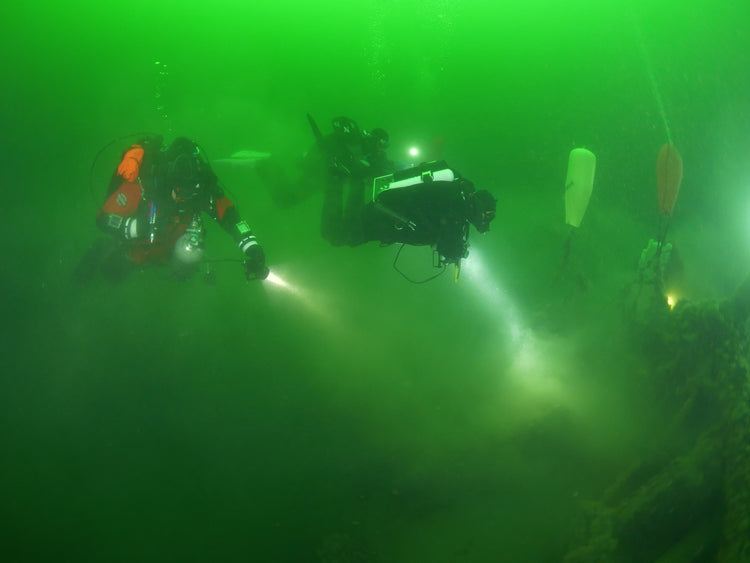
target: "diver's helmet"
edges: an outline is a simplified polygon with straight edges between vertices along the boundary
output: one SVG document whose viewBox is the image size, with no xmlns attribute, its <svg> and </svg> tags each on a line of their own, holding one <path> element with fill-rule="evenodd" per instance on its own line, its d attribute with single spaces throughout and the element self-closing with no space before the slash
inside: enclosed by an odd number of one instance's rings
<svg viewBox="0 0 750 563">
<path fill-rule="evenodd" d="M 173 200 L 187 208 L 198 209 L 207 204 L 211 189 L 216 183 L 217 179 L 207 162 L 203 157 L 197 144 L 184 137 L 178 137 L 164 153 L 166 164 L 166 186 Z"/>
<path fill-rule="evenodd" d="M 384 151 L 389 147 L 389 135 L 383 128 L 375 128 L 370 131 L 363 134 L 363 139 L 365 146 L 365 152 L 373 154 Z"/>
<path fill-rule="evenodd" d="M 495 217 L 497 200 L 486 190 L 480 190 L 470 194 L 468 198 L 469 204 L 469 220 L 474 225 L 478 232 L 483 233 L 488 231 L 491 222 Z"/>
<path fill-rule="evenodd" d="M 359 127 L 355 121 L 350 118 L 341 116 L 333 119 L 332 124 L 334 135 L 342 141 L 347 143 L 358 142 L 362 139 L 362 134 Z"/>
</svg>

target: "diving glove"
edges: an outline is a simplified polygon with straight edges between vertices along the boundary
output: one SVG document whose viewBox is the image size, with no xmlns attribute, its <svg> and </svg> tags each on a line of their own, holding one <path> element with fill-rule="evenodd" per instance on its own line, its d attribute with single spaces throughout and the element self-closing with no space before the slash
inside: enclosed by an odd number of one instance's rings
<svg viewBox="0 0 750 563">
<path fill-rule="evenodd" d="M 261 246 L 257 244 L 247 249 L 246 254 L 246 259 L 243 263 L 245 270 L 246 279 L 249 281 L 256 280 L 263 280 L 267 278 L 270 272 L 269 268 L 265 265 L 265 257 L 264 252 Z"/>
</svg>

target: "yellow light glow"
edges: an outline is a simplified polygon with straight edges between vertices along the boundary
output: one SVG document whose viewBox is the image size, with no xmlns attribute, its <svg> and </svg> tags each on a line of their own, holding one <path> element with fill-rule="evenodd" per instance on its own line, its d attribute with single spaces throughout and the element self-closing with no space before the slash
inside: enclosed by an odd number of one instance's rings
<svg viewBox="0 0 750 563">
<path fill-rule="evenodd" d="M 410 156 L 415 157 L 419 155 L 419 149 L 416 147 L 411 147 L 409 150 L 409 152 Z"/>
<path fill-rule="evenodd" d="M 671 294 L 669 294 L 665 297 L 667 297 L 667 304 L 669 305 L 670 309 L 673 309 L 677 302 L 677 297 Z"/>
</svg>

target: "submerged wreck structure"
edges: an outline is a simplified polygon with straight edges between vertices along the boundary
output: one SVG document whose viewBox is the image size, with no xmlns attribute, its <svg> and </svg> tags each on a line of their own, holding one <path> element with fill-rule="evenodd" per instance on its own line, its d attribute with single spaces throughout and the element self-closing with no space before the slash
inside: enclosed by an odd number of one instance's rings
<svg viewBox="0 0 750 563">
<path fill-rule="evenodd" d="M 644 408 L 660 409 L 665 421 L 650 453 L 630 467 L 594 502 L 587 502 L 573 531 L 568 551 L 564 559 L 565 563 L 614 562 L 710 562 L 733 563 L 750 561 L 750 367 L 748 363 L 750 304 L 750 280 L 746 280 L 738 289 L 733 297 L 722 302 L 682 303 L 670 311 L 661 293 L 652 303 L 649 319 L 632 320 L 636 344 L 642 348 L 648 367 L 648 376 L 644 378 Z"/>
</svg>

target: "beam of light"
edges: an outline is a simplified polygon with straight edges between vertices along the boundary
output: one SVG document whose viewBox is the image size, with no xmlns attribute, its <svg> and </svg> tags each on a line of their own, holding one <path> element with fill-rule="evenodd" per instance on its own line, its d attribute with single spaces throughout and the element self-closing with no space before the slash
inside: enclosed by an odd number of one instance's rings
<svg viewBox="0 0 750 563">
<path fill-rule="evenodd" d="M 469 283 L 480 298 L 488 311 L 492 311 L 496 321 L 498 329 L 505 332 L 511 336 L 512 344 L 517 345 L 528 335 L 528 330 L 524 326 L 519 311 L 508 293 L 502 288 L 498 279 L 493 275 L 489 273 L 482 257 L 476 249 L 472 248 L 471 255 L 462 265 L 461 278 Z"/>
<path fill-rule="evenodd" d="M 284 289 L 294 293 L 298 292 L 297 287 L 293 286 L 274 271 L 270 271 L 266 281 L 282 289 Z"/>
<path fill-rule="evenodd" d="M 329 324 L 338 324 L 336 319 L 333 314 L 333 309 L 326 298 L 322 295 L 291 281 L 291 280 L 285 273 L 284 276 L 276 265 L 265 280 L 264 286 L 269 292 L 278 296 L 287 296 L 292 298 L 306 312 L 317 321 Z"/>
<path fill-rule="evenodd" d="M 504 383 L 510 383 L 529 400 L 539 403 L 552 403 L 557 404 L 569 401 L 569 395 L 563 387 L 561 377 L 569 363 L 564 343 L 555 341 L 551 338 L 541 339 L 525 322 L 519 309 L 509 293 L 502 287 L 501 282 L 495 274 L 489 272 L 480 254 L 472 247 L 471 257 L 464 263 L 462 270 L 462 279 L 470 284 L 474 294 L 481 302 L 484 308 L 495 320 L 499 339 L 506 340 L 504 353 L 492 357 L 506 368 L 501 375 L 505 379 Z"/>
</svg>

